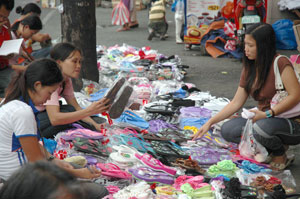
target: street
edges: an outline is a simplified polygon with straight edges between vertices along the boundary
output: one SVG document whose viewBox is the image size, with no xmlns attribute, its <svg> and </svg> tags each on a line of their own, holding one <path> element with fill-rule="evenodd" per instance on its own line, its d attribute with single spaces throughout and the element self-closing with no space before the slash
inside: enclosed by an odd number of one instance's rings
<svg viewBox="0 0 300 199">
<path fill-rule="evenodd" d="M 184 44 L 175 44 L 175 32 L 174 13 L 171 12 L 169 7 L 167 10 L 167 20 L 169 24 L 169 28 L 168 33 L 169 37 L 164 41 L 160 41 L 157 37 L 150 41 L 147 40 L 148 34 L 147 26 L 148 22 L 148 15 L 147 10 L 138 11 L 138 17 L 139 27 L 128 31 L 120 32 L 115 31 L 120 27 L 111 26 L 111 8 L 96 8 L 97 30 L 97 44 L 109 47 L 117 44 L 121 45 L 124 43 L 138 47 L 149 46 L 159 52 L 168 56 L 173 55 L 178 55 L 182 59 L 182 63 L 190 66 L 187 77 L 184 80 L 185 82 L 194 83 L 197 87 L 203 91 L 208 91 L 213 95 L 219 97 L 224 97 L 232 99 L 238 86 L 242 64 L 240 61 L 232 58 L 220 58 L 214 59 L 209 56 L 201 56 L 200 51 L 196 46 L 195 49 L 188 51 L 184 49 Z M 57 9 L 49 9 L 43 8 L 41 18 L 44 24 L 42 32 L 49 33 L 54 40 L 60 38 L 61 26 L 60 19 L 60 15 Z M 300 191 L 300 160 L 299 156 L 300 152 L 300 146 L 290 148 L 296 154 L 296 160 L 289 168 L 292 172 L 297 184 L 297 190 Z M 24 6 L 26 3 L 33 2 L 32 0 L 16 0 L 16 6 L 20 5 Z M 256 106 L 255 102 L 250 98 L 244 107 L 251 108 Z M 9 20 L 14 21 L 18 16 L 13 9 Z M 280 51 L 280 53 L 287 55 L 298 53 L 295 51 Z"/>
</svg>

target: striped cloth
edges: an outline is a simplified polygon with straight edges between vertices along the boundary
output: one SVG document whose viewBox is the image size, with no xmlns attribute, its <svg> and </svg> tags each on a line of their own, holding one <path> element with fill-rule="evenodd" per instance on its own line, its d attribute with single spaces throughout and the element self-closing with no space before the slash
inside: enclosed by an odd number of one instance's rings
<svg viewBox="0 0 300 199">
<path fill-rule="evenodd" d="M 130 19 L 129 21 L 130 14 L 129 11 L 123 1 L 124 0 L 121 0 L 114 8 L 112 14 L 112 24 L 115 25 L 123 25 L 127 23 L 129 23 Z"/>
<path fill-rule="evenodd" d="M 165 20 L 165 2 L 164 0 L 160 0 L 158 1 L 157 1 L 153 3 L 149 13 L 149 19 L 150 23 L 155 22 L 161 22 Z"/>
</svg>

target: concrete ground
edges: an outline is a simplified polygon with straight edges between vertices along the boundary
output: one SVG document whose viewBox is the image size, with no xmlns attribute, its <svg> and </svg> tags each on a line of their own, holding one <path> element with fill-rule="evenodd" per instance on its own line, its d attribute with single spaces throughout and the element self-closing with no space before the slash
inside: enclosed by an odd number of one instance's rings
<svg viewBox="0 0 300 199">
<path fill-rule="evenodd" d="M 148 33 L 147 32 L 148 14 L 146 10 L 139 11 L 138 14 L 139 28 L 133 29 L 129 31 L 121 32 L 116 32 L 117 27 L 111 25 L 111 15 L 112 9 L 108 8 L 96 8 L 97 30 L 97 44 L 108 46 L 111 46 L 117 44 L 121 45 L 125 43 L 138 47 L 149 46 L 168 56 L 176 54 L 180 56 L 183 64 L 190 66 L 187 77 L 184 81 L 196 84 L 198 88 L 204 91 L 208 91 L 213 95 L 219 97 L 225 97 L 232 99 L 235 93 L 239 80 L 242 66 L 241 62 L 235 59 L 227 58 L 220 58 L 214 59 L 209 56 L 201 56 L 199 49 L 195 49 L 190 51 L 186 51 L 183 45 L 176 44 L 174 35 L 175 33 L 174 14 L 168 9 L 167 14 L 167 19 L 169 23 L 169 28 L 168 32 L 169 38 L 165 41 L 154 38 L 151 42 L 147 40 Z M 41 17 L 44 24 L 43 32 L 46 32 L 50 34 L 54 40 L 60 38 L 61 32 L 60 13 L 55 9 L 47 9 L 43 8 Z M 296 154 L 296 161 L 289 167 L 297 183 L 297 190 L 300 191 L 300 146 L 292 147 L 290 148 Z M 26 3 L 33 2 L 32 0 L 16 0 L 16 5 L 25 5 Z M 250 98 L 244 107 L 250 108 L 255 106 L 255 102 Z M 280 53 L 288 55 L 297 54 L 297 51 L 280 51 Z M 10 17 L 11 21 L 17 18 L 17 14 L 13 11 Z"/>
</svg>

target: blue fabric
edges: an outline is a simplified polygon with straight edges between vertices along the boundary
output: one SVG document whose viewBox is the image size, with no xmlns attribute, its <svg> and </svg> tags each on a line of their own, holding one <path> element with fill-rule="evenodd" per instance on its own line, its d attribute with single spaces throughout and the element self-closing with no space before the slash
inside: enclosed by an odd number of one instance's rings
<svg viewBox="0 0 300 199">
<path fill-rule="evenodd" d="M 297 48 L 297 45 L 294 32 L 293 29 L 293 22 L 290 20 L 286 19 L 282 19 L 275 22 L 272 26 L 275 32 L 276 38 L 276 48 L 279 49 L 292 50 Z"/>
<path fill-rule="evenodd" d="M 50 58 L 50 52 L 52 47 L 45 47 L 47 48 L 43 48 L 38 50 L 33 51 L 31 54 L 35 59 L 46 58 Z"/>
<path fill-rule="evenodd" d="M 42 138 L 44 141 L 45 147 L 47 151 L 51 154 L 53 154 L 55 149 L 56 149 L 57 143 L 56 141 L 52 139 Z"/>
<path fill-rule="evenodd" d="M 181 118 L 180 121 L 180 127 L 183 128 L 186 126 L 193 126 L 197 128 L 201 128 L 209 119 L 210 118 Z"/>
<path fill-rule="evenodd" d="M 108 88 L 103 88 L 105 89 L 100 89 L 100 90 L 92 94 L 90 94 L 90 96 L 89 101 L 94 102 L 94 101 L 98 101 L 103 98 L 106 93 L 108 90 Z"/>
<path fill-rule="evenodd" d="M 130 111 L 127 110 L 122 113 L 122 114 L 119 118 L 115 119 L 116 122 L 125 123 L 132 124 L 130 125 L 136 126 L 142 129 L 148 129 L 149 127 L 149 123 L 142 118 L 136 114 Z"/>
<path fill-rule="evenodd" d="M 187 95 L 187 91 L 181 88 L 180 89 L 172 93 L 174 98 L 185 98 Z"/>
</svg>

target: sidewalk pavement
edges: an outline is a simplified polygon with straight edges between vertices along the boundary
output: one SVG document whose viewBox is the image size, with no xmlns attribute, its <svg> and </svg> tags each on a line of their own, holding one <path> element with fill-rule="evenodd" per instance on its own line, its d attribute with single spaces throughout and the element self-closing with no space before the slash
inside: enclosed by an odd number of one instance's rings
<svg viewBox="0 0 300 199">
<path fill-rule="evenodd" d="M 200 51 L 196 49 L 189 51 L 184 50 L 184 46 L 175 43 L 175 31 L 174 14 L 167 8 L 167 20 L 169 24 L 169 28 L 168 32 L 169 38 L 165 41 L 154 38 L 151 42 L 147 40 L 148 34 L 147 26 L 148 22 L 148 14 L 147 10 L 142 10 L 137 13 L 137 18 L 139 22 L 139 27 L 125 32 L 118 32 L 116 31 L 118 27 L 111 25 L 111 8 L 96 8 L 97 32 L 97 44 L 103 45 L 108 47 L 117 44 L 121 45 L 124 43 L 138 47 L 149 46 L 154 49 L 158 50 L 158 52 L 169 56 L 174 54 L 179 55 L 182 60 L 182 63 L 190 66 L 185 82 L 194 83 L 197 87 L 203 91 L 208 91 L 213 95 L 219 97 L 224 97 L 232 99 L 238 86 L 242 65 L 240 61 L 230 58 L 220 58 L 214 59 L 209 56 L 201 56 Z M 61 34 L 60 13 L 55 9 L 49 9 L 43 8 L 41 18 L 44 25 L 42 32 L 46 32 L 50 34 L 54 40 L 59 39 Z M 297 157 L 293 164 L 289 167 L 297 183 L 298 190 L 300 193 L 300 146 L 298 145 L 295 147 L 290 147 Z M 257 105 L 253 100 L 249 99 L 245 106 L 249 109 Z M 286 55 L 297 54 L 300 52 L 294 51 L 280 51 L 280 53 Z M 16 1 L 16 5 L 24 5 L 34 0 L 23 0 L 22 2 Z M 11 22 L 18 17 L 13 10 L 10 17 Z"/>
</svg>

